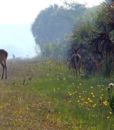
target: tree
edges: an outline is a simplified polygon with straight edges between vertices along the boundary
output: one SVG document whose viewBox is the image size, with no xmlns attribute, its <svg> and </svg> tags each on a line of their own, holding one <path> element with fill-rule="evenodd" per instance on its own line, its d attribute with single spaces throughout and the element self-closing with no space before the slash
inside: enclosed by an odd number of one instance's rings
<svg viewBox="0 0 114 130">
<path fill-rule="evenodd" d="M 103 56 L 103 58 L 105 62 L 105 74 L 106 76 L 110 76 L 112 69 L 112 64 L 114 52 L 114 47 L 113 34 L 112 36 L 114 29 L 114 15 L 113 0 L 112 2 L 111 0 L 106 2 L 100 7 L 102 7 L 100 11 L 97 16 L 96 23 L 96 27 L 99 28 L 99 31 L 96 36 L 92 41 L 93 45 L 94 48 L 96 53 L 99 54 L 99 51 Z"/>
<path fill-rule="evenodd" d="M 35 20 L 32 26 L 32 32 L 36 42 L 36 44 L 39 44 L 41 48 L 41 51 L 43 51 L 46 45 L 51 43 L 52 44 L 57 44 L 62 43 L 63 40 L 64 42 L 65 37 L 71 34 L 72 30 L 74 26 L 74 25 L 79 26 L 80 22 L 80 18 L 84 13 L 86 9 L 85 7 L 79 4 L 76 4 L 75 8 L 73 7 L 68 8 L 62 7 L 56 6 L 58 5 L 51 6 L 44 10 L 40 12 L 40 13 Z"/>
</svg>

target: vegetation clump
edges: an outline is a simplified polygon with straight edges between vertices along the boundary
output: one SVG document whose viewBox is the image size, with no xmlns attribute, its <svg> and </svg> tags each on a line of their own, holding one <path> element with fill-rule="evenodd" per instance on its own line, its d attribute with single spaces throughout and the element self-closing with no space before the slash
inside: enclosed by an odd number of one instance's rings
<svg viewBox="0 0 114 130">
<path fill-rule="evenodd" d="M 114 94 L 113 90 L 114 84 L 112 83 L 110 83 L 108 87 L 108 92 L 109 100 L 109 104 L 111 108 L 113 113 L 114 113 Z"/>
</svg>

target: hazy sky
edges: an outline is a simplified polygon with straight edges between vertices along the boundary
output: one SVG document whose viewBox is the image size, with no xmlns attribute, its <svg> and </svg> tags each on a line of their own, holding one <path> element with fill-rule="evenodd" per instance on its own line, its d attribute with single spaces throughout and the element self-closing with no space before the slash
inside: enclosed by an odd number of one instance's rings
<svg viewBox="0 0 114 130">
<path fill-rule="evenodd" d="M 34 19 L 41 10 L 47 7 L 51 4 L 57 3 L 57 4 L 61 5 L 64 0 L 0 0 L 0 23 L 5 24 L 12 24 L 16 23 L 20 24 L 21 22 L 21 24 L 26 23 L 30 23 L 34 21 Z M 89 6 L 96 5 L 103 1 L 103 0 L 74 0 L 75 1 L 86 4 Z"/>
<path fill-rule="evenodd" d="M 55 3 L 61 5 L 64 0 L 0 0 L 0 48 L 3 48 L 8 50 L 10 54 L 10 58 L 12 54 L 14 54 L 18 57 L 20 57 L 24 56 L 24 57 L 28 56 L 30 57 L 35 55 L 34 48 L 35 48 L 35 44 L 34 39 L 31 32 L 31 25 L 38 14 L 42 9 L 44 9 L 50 5 L 54 4 Z M 96 5 L 102 2 L 104 0 L 94 0 L 96 1 L 90 0 L 73 0 L 75 1 L 86 4 L 86 5 L 91 6 Z"/>
</svg>

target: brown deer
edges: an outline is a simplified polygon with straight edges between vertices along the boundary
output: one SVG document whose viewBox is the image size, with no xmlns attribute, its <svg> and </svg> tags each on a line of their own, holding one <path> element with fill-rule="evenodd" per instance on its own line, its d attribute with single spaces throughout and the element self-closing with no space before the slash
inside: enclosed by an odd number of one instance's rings
<svg viewBox="0 0 114 130">
<path fill-rule="evenodd" d="M 2 67 L 3 71 L 2 72 L 1 80 L 2 79 L 4 78 L 4 74 L 5 74 L 5 79 L 7 79 L 7 68 L 6 61 L 8 56 L 8 52 L 3 49 L 0 49 L 0 63 Z"/>
<path fill-rule="evenodd" d="M 74 70 L 75 74 L 76 75 L 80 74 L 81 62 L 81 56 L 78 52 L 79 48 L 75 50 L 74 51 L 74 52 L 71 57 L 70 60 L 69 64 L 69 68 L 72 68 Z"/>
</svg>

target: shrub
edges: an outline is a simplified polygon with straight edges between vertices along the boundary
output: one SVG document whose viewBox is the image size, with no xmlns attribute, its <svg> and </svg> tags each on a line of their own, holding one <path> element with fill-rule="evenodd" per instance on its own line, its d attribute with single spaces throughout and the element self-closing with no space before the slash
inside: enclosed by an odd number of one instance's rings
<svg viewBox="0 0 114 130">
<path fill-rule="evenodd" d="M 114 113 L 114 95 L 113 90 L 114 84 L 112 83 L 111 82 L 108 86 L 108 92 L 109 100 L 109 104 L 111 108 L 113 113 Z"/>
<path fill-rule="evenodd" d="M 109 104 L 111 108 L 113 113 L 114 113 L 114 93 L 113 93 L 110 100 L 109 99 Z"/>
</svg>

